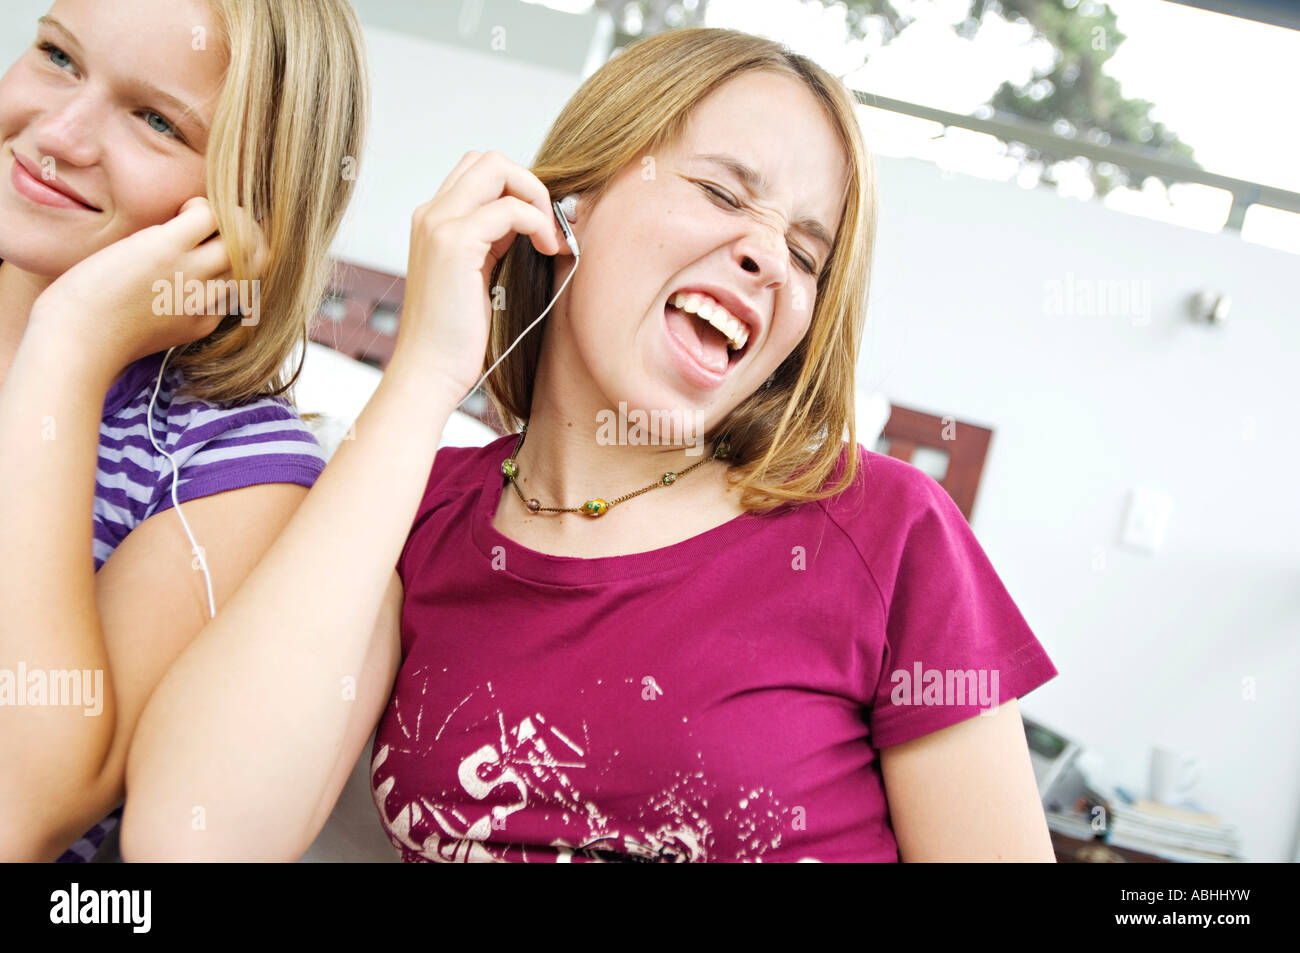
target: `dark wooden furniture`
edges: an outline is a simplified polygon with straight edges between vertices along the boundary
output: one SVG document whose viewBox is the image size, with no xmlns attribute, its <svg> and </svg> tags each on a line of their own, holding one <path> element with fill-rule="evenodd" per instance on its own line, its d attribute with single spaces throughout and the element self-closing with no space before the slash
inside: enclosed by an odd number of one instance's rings
<svg viewBox="0 0 1300 953">
<path fill-rule="evenodd" d="M 400 276 L 336 261 L 316 322 L 311 331 L 311 339 L 355 359 L 383 369 L 392 357 L 401 305 L 405 295 L 405 279 Z"/>
<path fill-rule="evenodd" d="M 1121 863 L 1170 863 L 1167 859 L 1131 849 L 1111 846 L 1098 839 L 1090 840 L 1077 839 L 1052 830 L 1050 834 L 1055 855 L 1058 863 L 1110 862 Z"/>
<path fill-rule="evenodd" d="M 383 370 L 393 356 L 406 282 L 404 277 L 344 262 L 336 262 L 327 286 L 327 292 L 310 333 L 311 340 Z M 480 394 L 468 400 L 461 409 L 480 420 L 499 435 L 506 431 L 490 402 Z"/>
</svg>

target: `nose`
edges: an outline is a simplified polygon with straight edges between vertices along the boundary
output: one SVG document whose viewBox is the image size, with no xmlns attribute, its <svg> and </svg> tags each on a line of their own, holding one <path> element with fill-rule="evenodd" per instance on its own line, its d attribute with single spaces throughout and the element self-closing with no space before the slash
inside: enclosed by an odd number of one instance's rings
<svg viewBox="0 0 1300 953">
<path fill-rule="evenodd" d="M 44 113 L 33 125 L 33 143 L 40 153 L 40 158 L 53 157 L 57 163 L 64 162 L 73 166 L 83 167 L 93 165 L 99 158 L 98 120 L 105 112 L 91 92 L 83 87 Z"/>
<path fill-rule="evenodd" d="M 757 278 L 761 287 L 781 286 L 788 280 L 789 256 L 780 224 L 762 221 L 754 223 L 734 245 L 733 254 L 737 262 L 744 271 Z"/>
</svg>

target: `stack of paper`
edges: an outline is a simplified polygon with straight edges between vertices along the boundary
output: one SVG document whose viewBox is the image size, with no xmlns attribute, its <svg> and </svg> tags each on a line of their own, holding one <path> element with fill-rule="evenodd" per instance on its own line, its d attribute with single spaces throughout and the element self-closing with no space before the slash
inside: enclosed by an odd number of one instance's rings
<svg viewBox="0 0 1300 953">
<path fill-rule="evenodd" d="M 1132 804 L 1110 800 L 1106 842 L 1112 846 L 1136 850 L 1175 861 L 1192 862 L 1242 862 L 1239 839 L 1234 826 L 1222 823 L 1215 815 L 1173 808 L 1155 801 L 1139 800 Z"/>
</svg>

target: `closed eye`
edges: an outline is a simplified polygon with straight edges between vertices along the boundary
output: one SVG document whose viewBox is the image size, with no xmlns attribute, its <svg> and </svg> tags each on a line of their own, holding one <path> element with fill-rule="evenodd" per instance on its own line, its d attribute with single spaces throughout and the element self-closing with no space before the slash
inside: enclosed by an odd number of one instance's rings
<svg viewBox="0 0 1300 953">
<path fill-rule="evenodd" d="M 815 275 L 817 271 L 815 262 L 806 254 L 801 253 L 793 255 L 799 263 L 801 268 L 811 275 Z M 792 254 L 795 252 L 795 246 L 791 246 Z"/>
<path fill-rule="evenodd" d="M 741 207 L 739 202 L 729 193 L 723 189 L 706 182 L 699 183 L 704 190 L 716 198 L 733 208 L 738 209 Z"/>
<path fill-rule="evenodd" d="M 706 182 L 697 183 L 709 194 L 729 207 L 738 210 L 742 207 L 732 194 L 719 187 Z M 799 265 L 801 269 L 810 274 L 816 275 L 817 271 L 815 261 L 805 253 L 799 253 L 796 246 L 790 245 L 792 256 Z"/>
</svg>

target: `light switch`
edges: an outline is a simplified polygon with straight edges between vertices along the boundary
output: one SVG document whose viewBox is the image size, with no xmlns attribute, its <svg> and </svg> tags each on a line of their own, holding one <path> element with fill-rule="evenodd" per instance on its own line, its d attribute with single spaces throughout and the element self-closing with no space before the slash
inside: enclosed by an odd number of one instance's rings
<svg viewBox="0 0 1300 953">
<path fill-rule="evenodd" d="M 1173 507 L 1172 498 L 1164 492 L 1149 488 L 1139 487 L 1132 490 L 1121 541 L 1124 546 L 1137 551 L 1153 554 L 1158 553 L 1163 545 Z"/>
</svg>

